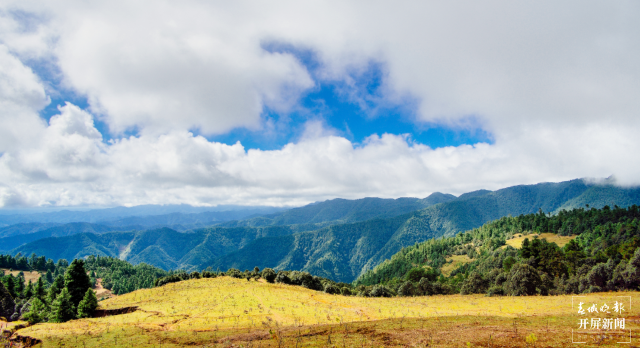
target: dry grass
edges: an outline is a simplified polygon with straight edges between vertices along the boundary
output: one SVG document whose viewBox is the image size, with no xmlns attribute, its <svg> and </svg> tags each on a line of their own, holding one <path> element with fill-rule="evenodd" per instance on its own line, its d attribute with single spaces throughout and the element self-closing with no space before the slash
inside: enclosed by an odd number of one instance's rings
<svg viewBox="0 0 640 348">
<path fill-rule="evenodd" d="M 576 235 L 570 236 L 562 236 L 552 233 L 542 233 L 540 234 L 533 234 L 525 235 L 519 234 L 515 235 L 512 239 L 506 241 L 506 244 L 511 246 L 517 249 L 520 249 L 525 238 L 528 238 L 531 242 L 536 236 L 541 239 L 544 239 L 551 243 L 556 243 L 559 247 L 563 247 L 565 245 L 571 240 L 576 238 Z"/>
<path fill-rule="evenodd" d="M 473 259 L 469 258 L 468 255 L 453 255 L 446 258 L 447 263 L 442 266 L 440 270 L 445 276 L 449 276 L 452 271 L 465 264 L 473 261 Z"/>
<path fill-rule="evenodd" d="M 223 277 L 214 279 L 202 279 L 169 284 L 159 288 L 141 290 L 100 302 L 101 308 L 110 309 L 132 306 L 137 306 L 141 309 L 133 313 L 103 318 L 77 320 L 63 324 L 39 324 L 19 331 L 20 334 L 42 339 L 45 347 L 58 347 L 63 343 L 68 347 L 173 347 L 192 345 L 213 347 L 217 344 L 250 347 L 291 347 L 416 346 L 462 346 L 469 342 L 473 345 L 512 346 L 526 346 L 525 336 L 534 332 L 542 346 L 556 346 L 570 338 L 573 321 L 570 296 L 528 297 L 486 297 L 482 295 L 460 295 L 402 298 L 365 298 L 330 295 L 294 286 L 271 284 Z M 619 295 L 632 296 L 633 302 L 640 301 L 640 293 L 598 293 L 599 299 L 611 302 Z M 628 314 L 637 317 L 640 313 L 635 308 Z M 635 327 L 635 322 L 629 321 L 627 325 Z"/>
<path fill-rule="evenodd" d="M 24 272 L 25 280 L 25 285 L 26 283 L 27 285 L 30 280 L 35 284 L 37 282 L 41 275 L 39 272 L 35 271 L 22 271 Z M 14 277 L 18 275 L 21 271 L 15 271 L 15 270 L 10 272 L 9 269 L 2 269 L 4 275 L 11 273 Z"/>
</svg>

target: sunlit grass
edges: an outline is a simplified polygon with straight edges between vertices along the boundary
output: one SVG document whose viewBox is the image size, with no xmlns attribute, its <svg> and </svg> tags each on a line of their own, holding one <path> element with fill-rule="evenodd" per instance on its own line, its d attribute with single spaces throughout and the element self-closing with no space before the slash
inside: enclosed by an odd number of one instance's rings
<svg viewBox="0 0 640 348">
<path fill-rule="evenodd" d="M 552 318 L 556 320 L 572 315 L 571 296 L 487 297 L 480 295 L 458 295 L 419 297 L 367 298 L 331 295 L 294 286 L 242 280 L 226 277 L 194 280 L 168 284 L 159 288 L 145 289 L 100 302 L 101 309 L 109 309 L 136 306 L 140 309 L 132 313 L 102 318 L 77 320 L 62 324 L 39 324 L 19 331 L 20 334 L 43 339 L 45 347 L 57 347 L 64 341 L 66 346 L 89 347 L 108 346 L 131 347 L 159 346 L 161 342 L 163 347 L 220 342 L 229 337 L 239 337 L 249 342 L 256 340 L 273 343 L 277 341 L 268 330 L 283 337 L 303 337 L 303 331 L 316 333 L 307 335 L 306 346 L 312 346 L 319 336 L 326 340 L 334 329 L 348 336 L 349 327 L 370 330 L 382 330 L 386 327 L 398 327 L 404 330 L 418 330 L 420 324 L 433 326 L 442 321 L 469 320 L 483 322 L 486 318 L 503 323 L 524 318 Z M 632 301 L 640 300 L 640 294 L 633 293 L 600 293 L 595 298 L 599 301 L 613 301 L 620 295 L 632 296 Z M 536 336 L 543 342 L 545 338 L 536 332 Z M 635 307 L 629 314 L 638 315 Z"/>
<path fill-rule="evenodd" d="M 556 243 L 560 248 L 567 244 L 570 240 L 575 239 L 578 235 L 568 236 L 561 236 L 557 234 L 551 233 L 542 233 L 540 234 L 532 234 L 526 235 L 518 234 L 514 236 L 514 238 L 507 240 L 506 244 L 511 246 L 517 249 L 520 249 L 525 238 L 528 238 L 531 242 L 536 236 L 541 239 L 544 239 L 551 243 Z"/>
</svg>

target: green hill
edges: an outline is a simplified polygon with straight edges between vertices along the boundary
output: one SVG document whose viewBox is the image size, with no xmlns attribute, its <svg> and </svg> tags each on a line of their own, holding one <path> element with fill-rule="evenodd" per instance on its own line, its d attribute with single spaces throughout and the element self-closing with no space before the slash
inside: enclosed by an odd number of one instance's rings
<svg viewBox="0 0 640 348">
<path fill-rule="evenodd" d="M 354 284 L 369 286 L 379 284 L 385 284 L 402 295 L 432 294 L 434 288 L 443 293 L 479 293 L 519 295 L 580 293 L 613 290 L 637 289 L 640 283 L 640 210 L 637 205 L 626 208 L 580 209 L 561 211 L 554 216 L 541 213 L 502 218 L 453 237 L 434 239 L 405 248 L 358 278 Z M 443 273 L 446 268 L 448 278 L 443 275 L 436 281 L 437 276 Z M 432 278 L 425 281 L 421 278 Z"/>
</svg>

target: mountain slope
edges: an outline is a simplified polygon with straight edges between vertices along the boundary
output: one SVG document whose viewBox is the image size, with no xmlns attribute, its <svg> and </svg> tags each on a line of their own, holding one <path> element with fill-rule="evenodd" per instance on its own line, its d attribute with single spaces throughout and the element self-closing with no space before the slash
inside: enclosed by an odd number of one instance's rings
<svg viewBox="0 0 640 348">
<path fill-rule="evenodd" d="M 453 195 L 436 192 L 424 199 L 412 198 L 385 199 L 377 198 L 366 198 L 354 200 L 335 199 L 308 205 L 303 207 L 291 209 L 281 213 L 262 216 L 246 220 L 229 222 L 220 225 L 225 227 L 246 226 L 271 226 L 294 225 L 309 225 L 305 228 L 317 229 L 330 224 L 347 223 L 374 219 L 389 218 L 415 211 L 440 203 L 448 202 L 457 199 Z"/>
<path fill-rule="evenodd" d="M 53 249 L 47 253 L 46 248 L 58 248 L 57 244 L 38 241 L 21 246 L 13 251 L 28 255 L 32 252 L 54 258 L 54 254 L 68 259 L 96 250 L 106 253 L 100 255 L 119 256 L 134 263 L 145 262 L 166 269 L 184 268 L 188 270 L 201 270 L 209 266 L 223 270 L 230 268 L 251 269 L 255 266 L 306 271 L 339 281 L 350 282 L 404 248 L 429 239 L 449 236 L 481 226 L 487 222 L 504 216 L 556 211 L 567 204 L 595 204 L 608 200 L 620 206 L 640 203 L 638 188 L 620 188 L 609 185 L 594 185 L 579 179 L 565 182 L 515 186 L 495 191 L 478 191 L 453 199 L 444 195 L 445 202 L 429 206 L 423 209 L 392 217 L 339 224 L 335 221 L 363 218 L 365 216 L 392 215 L 416 205 L 429 204 L 416 199 L 383 200 L 371 198 L 353 201 L 335 200 L 294 209 L 292 213 L 284 213 L 265 218 L 252 219 L 234 224 L 270 224 L 258 227 L 218 227 L 195 230 L 190 233 L 181 233 L 168 229 L 153 230 L 134 233 L 120 239 L 109 233 L 93 238 L 83 237 L 87 244 L 77 244 L 77 250 L 65 246 L 65 254 Z M 74 243 L 74 237 L 62 237 L 66 242 L 56 242 L 65 245 Z M 317 227 L 314 231 L 299 232 L 303 228 Z M 286 222 L 307 224 L 278 225 Z M 122 240 L 115 247 L 112 239 Z M 320 224 L 332 224 L 318 229 Z"/>
<path fill-rule="evenodd" d="M 276 237 L 269 241 L 270 248 L 269 253 L 284 256 L 277 260 L 272 256 L 268 256 L 271 263 L 261 262 L 267 259 L 264 254 L 259 252 L 260 240 L 245 248 L 216 260 L 214 266 L 223 269 L 230 267 L 246 269 L 259 264 L 280 269 L 299 269 L 340 281 L 349 282 L 392 256 L 403 248 L 429 239 L 449 236 L 481 226 L 485 223 L 509 215 L 513 216 L 534 213 L 540 210 L 547 212 L 555 211 L 568 201 L 581 197 L 587 197 L 585 202 L 612 196 L 607 192 L 616 192 L 622 190 L 627 194 L 623 197 L 635 197 L 636 188 L 622 189 L 612 186 L 600 186 L 587 184 L 582 180 L 574 180 L 566 182 L 516 186 L 495 191 L 478 191 L 449 202 L 432 206 L 418 211 L 390 219 L 371 221 L 328 227 L 317 231 L 295 234 L 293 244 L 290 237 Z M 368 248 L 350 242 L 361 238 L 374 247 Z M 640 204 L 640 199 L 631 199 L 617 205 Z M 377 232 L 378 240 L 365 235 L 373 229 Z"/>
<path fill-rule="evenodd" d="M 101 233 L 124 230 L 121 228 L 88 223 L 81 222 L 77 223 L 70 223 L 62 225 L 59 225 L 35 232 L 31 233 L 25 233 L 2 238 L 0 238 L 0 252 L 7 252 L 24 244 L 46 238 L 53 237 L 59 237 L 68 236 L 81 233 Z M 24 224 L 22 225 L 28 228 L 32 226 L 47 226 L 50 224 Z M 131 226 L 123 229 L 126 230 L 131 230 L 136 228 L 136 226 Z"/>
</svg>

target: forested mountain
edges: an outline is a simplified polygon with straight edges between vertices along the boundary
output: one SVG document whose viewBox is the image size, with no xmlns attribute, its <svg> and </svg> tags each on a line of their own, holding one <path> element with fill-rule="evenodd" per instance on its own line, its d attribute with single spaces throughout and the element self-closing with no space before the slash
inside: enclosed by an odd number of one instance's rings
<svg viewBox="0 0 640 348">
<path fill-rule="evenodd" d="M 250 219 L 225 223 L 220 225 L 229 227 L 242 226 L 250 226 L 254 227 L 261 226 L 308 225 L 296 230 L 314 230 L 329 225 L 362 221 L 373 219 L 389 218 L 415 211 L 440 203 L 452 201 L 457 198 L 453 195 L 436 192 L 423 199 L 413 198 L 384 199 L 378 198 L 366 198 L 354 200 L 336 199 L 315 203 L 298 208 L 294 208 L 280 213 L 262 216 Z"/>
<path fill-rule="evenodd" d="M 635 205 L 627 208 L 579 209 L 560 212 L 556 215 L 547 215 L 542 212 L 514 217 L 505 217 L 454 237 L 431 240 L 405 248 L 356 280 L 356 285 L 386 284 L 390 290 L 406 296 L 439 293 L 487 293 L 491 295 L 518 295 L 579 293 L 631 289 L 637 290 L 640 283 L 640 209 Z M 450 265 L 456 257 L 466 260 L 452 269 L 446 278 L 441 271 Z M 564 241 L 562 249 L 554 242 L 548 242 L 546 238 Z M 517 237 L 520 243 L 509 243 Z M 548 233 L 546 237 L 542 238 L 539 233 Z"/>
<path fill-rule="evenodd" d="M 78 223 L 70 223 L 47 228 L 36 232 L 30 233 L 15 234 L 0 239 L 0 252 L 4 252 L 9 251 L 22 245 L 34 241 L 51 237 L 62 237 L 82 233 L 102 233 L 122 230 L 122 228 L 88 223 L 80 222 Z M 51 224 L 23 224 L 27 227 L 34 227 L 37 225 L 46 226 Z M 140 229 L 140 226 L 131 226 L 123 228 L 127 230 Z"/>
<path fill-rule="evenodd" d="M 258 238 L 291 234 L 291 230 L 286 226 L 272 226 L 274 227 L 254 228 L 245 227 L 233 228 L 220 228 L 216 227 L 195 230 L 190 233 L 181 233 L 168 228 L 141 231 L 106 233 L 101 234 L 85 233 L 64 237 L 42 239 L 22 246 L 14 250 L 13 254 L 20 253 L 27 255 L 34 253 L 46 256 L 56 260 L 62 258 L 69 260 L 94 255 L 115 257 L 136 264 L 144 262 L 167 270 L 171 269 L 200 270 L 203 264 L 210 264 L 217 258 L 243 247 L 252 241 Z"/>
<path fill-rule="evenodd" d="M 580 179 L 566 182 L 516 186 L 496 191 L 476 191 L 453 199 L 446 195 L 434 195 L 431 200 L 408 199 L 386 200 L 369 198 L 355 201 L 335 200 L 314 204 L 264 218 L 255 218 L 233 224 L 238 225 L 254 225 L 259 227 L 219 227 L 194 230 L 189 233 L 181 233 L 168 229 L 123 233 L 87 234 L 36 241 L 22 246 L 12 252 L 28 254 L 32 252 L 49 257 L 71 259 L 92 254 L 118 257 L 135 263 L 144 262 L 165 269 L 201 270 L 208 267 L 223 270 L 228 268 L 251 269 L 255 266 L 305 271 L 337 281 L 350 282 L 392 256 L 403 248 L 434 238 L 449 236 L 481 226 L 485 223 L 505 216 L 557 211 L 566 205 L 582 203 L 597 207 L 604 204 L 624 206 L 640 203 L 640 188 L 621 188 L 608 184 L 590 184 Z M 371 216 L 393 216 L 349 223 L 335 224 L 340 221 L 364 219 Z M 428 207 L 400 215 L 395 215 L 421 205 Z M 430 205 L 443 200 L 447 202 Z"/>
<path fill-rule="evenodd" d="M 458 199 L 394 218 L 331 226 L 317 231 L 272 238 L 268 240 L 257 240 L 238 251 L 218 259 L 213 265 L 222 269 L 232 267 L 243 269 L 254 266 L 302 270 L 338 281 L 349 282 L 392 256 L 404 247 L 433 238 L 448 236 L 478 227 L 489 221 L 510 215 L 530 214 L 538 211 L 555 212 L 569 200 L 582 200 L 593 206 L 608 203 L 617 204 L 616 198 L 624 197 L 624 202 L 640 204 L 640 188 L 624 189 L 613 186 L 599 186 L 586 183 L 582 180 L 573 180 L 567 182 L 517 186 L 495 191 L 479 191 L 463 195 Z M 259 251 L 264 245 L 268 245 L 265 251 Z"/>
</svg>

